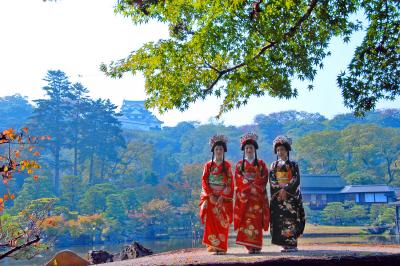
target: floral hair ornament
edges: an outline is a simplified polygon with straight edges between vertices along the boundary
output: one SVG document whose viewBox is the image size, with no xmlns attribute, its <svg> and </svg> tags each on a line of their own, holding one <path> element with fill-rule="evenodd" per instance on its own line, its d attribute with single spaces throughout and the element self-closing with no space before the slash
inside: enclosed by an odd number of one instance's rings
<svg viewBox="0 0 400 266">
<path fill-rule="evenodd" d="M 211 152 L 213 152 L 215 147 L 216 146 L 221 145 L 219 146 L 223 146 L 224 150 L 224 152 L 227 152 L 227 144 L 228 140 L 226 136 L 217 134 L 210 138 L 209 143 L 211 148 Z"/>
<path fill-rule="evenodd" d="M 245 145 L 248 144 L 252 144 L 256 150 L 258 149 L 258 145 L 257 141 L 258 139 L 258 135 L 256 133 L 252 132 L 248 132 L 240 138 L 241 146 L 241 150 L 244 150 Z"/>
<path fill-rule="evenodd" d="M 274 139 L 273 144 L 274 153 L 276 154 L 277 152 L 276 153 L 277 146 L 283 145 L 288 150 L 286 151 L 291 151 L 292 139 L 284 135 L 279 135 Z"/>
</svg>

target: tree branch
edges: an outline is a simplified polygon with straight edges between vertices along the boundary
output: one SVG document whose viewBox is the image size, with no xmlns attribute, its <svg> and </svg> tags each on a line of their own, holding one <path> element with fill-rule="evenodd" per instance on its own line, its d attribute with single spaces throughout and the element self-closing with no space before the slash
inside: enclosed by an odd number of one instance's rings
<svg viewBox="0 0 400 266">
<path fill-rule="evenodd" d="M 40 238 L 37 234 L 34 239 L 26 243 L 16 247 L 10 250 L 3 254 L 0 254 L 0 260 L 1 260 L 15 252 L 19 250 L 29 246 L 35 243 L 40 241 Z"/>
<path fill-rule="evenodd" d="M 288 32 L 285 33 L 283 38 L 279 41 L 270 41 L 267 45 L 263 46 L 260 50 L 250 61 L 253 61 L 259 57 L 263 54 L 269 49 L 273 47 L 277 44 L 293 36 L 298 30 L 301 26 L 303 22 L 307 20 L 316 6 L 318 2 L 318 0 L 312 0 L 309 5 L 306 12 L 303 15 L 296 23 L 296 24 L 289 29 Z M 217 78 L 215 79 L 213 83 L 208 86 L 207 89 L 203 90 L 203 93 L 206 94 L 211 91 L 216 84 L 221 78 L 224 75 L 237 69 L 247 65 L 247 62 L 243 62 L 239 64 L 229 68 L 222 70 L 218 70 L 210 66 L 211 69 L 215 70 L 218 74 Z"/>
</svg>

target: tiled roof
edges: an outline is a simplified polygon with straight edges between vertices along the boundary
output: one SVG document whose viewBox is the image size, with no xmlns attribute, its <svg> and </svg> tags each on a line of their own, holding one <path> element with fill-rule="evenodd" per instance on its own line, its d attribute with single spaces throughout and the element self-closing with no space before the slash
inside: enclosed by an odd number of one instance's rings
<svg viewBox="0 0 400 266">
<path fill-rule="evenodd" d="M 354 193 L 367 192 L 365 193 L 372 192 L 394 192 L 393 188 L 384 184 L 376 184 L 372 185 L 350 185 L 346 186 L 342 189 L 341 193 Z"/>
<path fill-rule="evenodd" d="M 304 189 L 301 185 L 301 192 L 303 195 L 310 194 L 317 194 L 315 195 L 322 194 L 326 194 L 324 195 L 333 194 L 338 194 L 340 193 L 340 189 L 330 190 L 323 190 L 325 189 L 316 190 Z"/>
<path fill-rule="evenodd" d="M 313 189 L 327 190 L 331 189 L 335 189 L 339 190 L 343 188 L 346 184 L 344 180 L 342 179 L 340 175 L 314 175 L 304 174 L 302 175 L 301 176 L 301 186 L 302 190 Z"/>
</svg>

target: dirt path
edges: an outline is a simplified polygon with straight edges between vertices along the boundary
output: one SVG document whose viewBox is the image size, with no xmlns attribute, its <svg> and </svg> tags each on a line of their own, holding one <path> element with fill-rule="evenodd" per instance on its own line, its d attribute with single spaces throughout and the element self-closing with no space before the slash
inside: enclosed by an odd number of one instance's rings
<svg viewBox="0 0 400 266">
<path fill-rule="evenodd" d="M 263 265 L 267 263 L 270 265 L 283 265 L 287 266 L 294 265 L 322 265 L 339 265 L 389 265 L 391 266 L 400 265 L 400 245 L 345 245 L 337 244 L 317 245 L 307 244 L 299 247 L 299 251 L 295 253 L 290 253 L 282 254 L 278 246 L 272 246 L 264 247 L 261 254 L 255 255 L 249 255 L 243 247 L 230 247 L 227 255 L 214 255 L 209 253 L 203 248 L 186 249 L 161 253 L 146 257 L 129 260 L 103 264 L 109 266 L 148 265 L 241 265 L 245 264 L 252 265 Z"/>
</svg>

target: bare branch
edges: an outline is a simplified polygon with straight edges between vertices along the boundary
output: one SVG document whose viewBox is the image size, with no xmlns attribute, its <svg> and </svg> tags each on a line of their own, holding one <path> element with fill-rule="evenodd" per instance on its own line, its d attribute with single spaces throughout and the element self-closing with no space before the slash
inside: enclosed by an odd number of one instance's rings
<svg viewBox="0 0 400 266">
<path fill-rule="evenodd" d="M 36 234 L 35 239 L 34 239 L 21 245 L 14 248 L 2 254 L 0 254 L 0 260 L 1 260 L 19 250 L 29 246 L 40 241 L 41 238 L 37 235 Z"/>
</svg>

